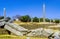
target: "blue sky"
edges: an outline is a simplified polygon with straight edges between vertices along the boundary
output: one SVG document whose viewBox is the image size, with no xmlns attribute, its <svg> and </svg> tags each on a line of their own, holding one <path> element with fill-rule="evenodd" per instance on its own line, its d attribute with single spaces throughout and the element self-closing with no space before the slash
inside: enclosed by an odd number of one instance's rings
<svg viewBox="0 0 60 39">
<path fill-rule="evenodd" d="M 6 15 L 10 17 L 12 17 L 16 15 L 30 15 L 32 17 L 36 17 L 34 16 L 38 17 L 42 17 L 42 5 L 44 1 L 46 5 L 46 18 L 60 18 L 60 0 L 0 0 L 0 14 L 2 17 L 3 13 L 3 8 L 6 8 Z"/>
</svg>

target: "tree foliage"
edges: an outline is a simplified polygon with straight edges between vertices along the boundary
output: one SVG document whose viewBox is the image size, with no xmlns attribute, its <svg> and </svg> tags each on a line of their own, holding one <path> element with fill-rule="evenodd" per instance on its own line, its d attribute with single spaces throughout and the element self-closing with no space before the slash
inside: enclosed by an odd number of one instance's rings
<svg viewBox="0 0 60 39">
<path fill-rule="evenodd" d="M 21 16 L 19 19 L 23 22 L 30 22 L 31 20 L 30 16 L 28 15 L 24 15 L 26 16 Z"/>
<path fill-rule="evenodd" d="M 46 22 L 50 22 L 50 19 L 46 18 L 45 20 Z"/>
<path fill-rule="evenodd" d="M 43 22 L 43 18 L 40 18 L 40 22 Z"/>
<path fill-rule="evenodd" d="M 59 19 L 55 19 L 55 23 L 59 23 L 60 20 Z"/>
<path fill-rule="evenodd" d="M 39 18 L 35 17 L 33 18 L 33 22 L 39 22 Z"/>
</svg>

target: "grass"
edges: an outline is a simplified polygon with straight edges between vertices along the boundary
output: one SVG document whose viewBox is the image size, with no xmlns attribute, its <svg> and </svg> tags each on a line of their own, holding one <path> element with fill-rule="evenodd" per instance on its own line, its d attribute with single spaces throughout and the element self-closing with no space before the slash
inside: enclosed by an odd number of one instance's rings
<svg viewBox="0 0 60 39">
<path fill-rule="evenodd" d="M 47 39 L 49 38 L 45 38 L 35 37 L 30 37 L 24 36 L 20 36 L 8 35 L 0 35 L 0 39 L 28 39 L 26 38 L 35 39 Z"/>
<path fill-rule="evenodd" d="M 53 26 L 57 24 L 45 24 L 41 22 L 42 23 L 36 22 L 24 22 L 14 21 L 15 24 L 18 24 L 23 27 L 30 30 L 31 29 L 42 28 L 48 28 L 48 26 Z"/>
<path fill-rule="evenodd" d="M 0 39 L 25 39 L 25 36 L 21 37 L 23 36 L 19 36 L 9 35 L 0 35 Z"/>
</svg>

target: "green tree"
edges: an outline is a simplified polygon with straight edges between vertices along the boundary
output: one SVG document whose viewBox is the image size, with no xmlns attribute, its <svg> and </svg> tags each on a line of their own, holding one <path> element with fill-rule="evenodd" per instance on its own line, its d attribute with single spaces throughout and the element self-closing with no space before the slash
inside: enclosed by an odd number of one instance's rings
<svg viewBox="0 0 60 39">
<path fill-rule="evenodd" d="M 55 19 L 55 23 L 59 23 L 60 20 L 59 19 Z"/>
<path fill-rule="evenodd" d="M 49 19 L 51 20 L 52 23 L 53 21 L 53 19 Z"/>
<path fill-rule="evenodd" d="M 50 22 L 50 19 L 46 18 L 45 20 L 46 22 Z"/>
<path fill-rule="evenodd" d="M 46 22 L 50 22 L 50 19 L 46 18 L 45 19 Z M 43 22 L 43 18 L 40 18 L 40 22 Z"/>
<path fill-rule="evenodd" d="M 33 22 L 39 22 L 39 18 L 35 17 L 33 18 Z"/>
<path fill-rule="evenodd" d="M 19 19 L 23 22 L 30 22 L 31 20 L 30 16 L 28 15 L 24 15 L 26 16 L 21 16 Z"/>
<path fill-rule="evenodd" d="M 43 18 L 40 18 L 40 22 L 43 22 Z"/>
</svg>

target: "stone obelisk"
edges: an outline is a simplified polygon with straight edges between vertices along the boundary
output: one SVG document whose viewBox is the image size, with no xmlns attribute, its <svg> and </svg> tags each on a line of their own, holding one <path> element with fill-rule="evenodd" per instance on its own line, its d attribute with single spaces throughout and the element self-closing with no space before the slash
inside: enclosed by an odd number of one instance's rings
<svg viewBox="0 0 60 39">
<path fill-rule="evenodd" d="M 45 22 L 45 3 L 43 3 L 43 22 Z"/>
<path fill-rule="evenodd" d="M 4 19 L 6 19 L 6 8 L 4 8 Z"/>
</svg>

